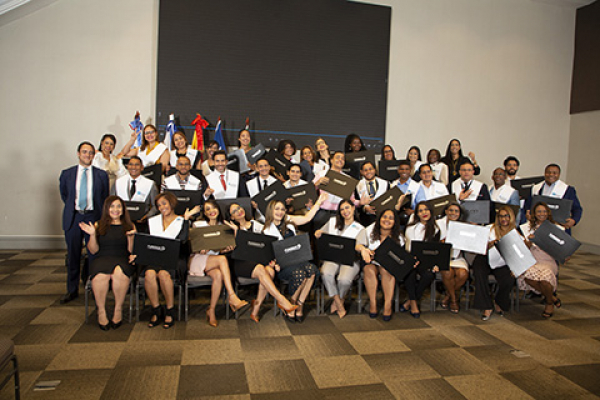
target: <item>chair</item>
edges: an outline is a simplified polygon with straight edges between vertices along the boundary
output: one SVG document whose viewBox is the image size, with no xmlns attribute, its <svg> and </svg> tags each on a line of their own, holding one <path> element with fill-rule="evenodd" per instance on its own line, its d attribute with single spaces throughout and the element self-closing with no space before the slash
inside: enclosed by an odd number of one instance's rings
<svg viewBox="0 0 600 400">
<path fill-rule="evenodd" d="M 316 314 L 320 316 L 321 310 L 321 289 L 320 282 L 315 281 L 311 289 L 311 293 L 315 293 L 316 309 Z M 284 294 L 284 289 L 289 283 L 289 281 L 283 280 L 279 280 L 279 289 L 280 293 Z M 277 316 L 279 311 L 279 307 L 274 307 L 274 316 Z M 275 298 L 275 306 L 278 304 Z M 310 293 L 309 295 L 306 299 L 310 298 Z"/>
<path fill-rule="evenodd" d="M 89 311 L 88 313 L 89 305 L 89 296 L 92 291 L 91 277 L 90 279 L 89 276 L 86 282 L 84 287 L 85 293 L 84 292 L 85 305 L 85 322 L 87 325 L 89 318 Z M 133 297 L 134 291 L 134 280 L 133 277 L 130 281 L 129 294 L 129 323 L 133 322 L 132 321 L 133 313 L 133 307 L 134 301 Z"/>
<path fill-rule="evenodd" d="M 0 390 L 5 387 L 12 377 L 14 376 L 15 392 L 15 399 L 20 400 L 20 383 L 18 365 L 17 358 L 14 352 L 14 344 L 12 340 L 5 338 L 0 338 L 0 371 L 4 371 L 7 366 L 12 362 L 12 368 L 8 371 L 8 375 L 0 383 Z"/>
<path fill-rule="evenodd" d="M 512 294 L 510 299 L 511 303 L 511 312 L 513 311 L 520 312 L 520 303 L 519 299 L 520 295 L 520 291 L 517 280 L 515 278 L 515 282 L 512 291 L 511 289 Z M 489 278 L 489 282 L 492 287 L 492 292 L 496 293 L 498 289 L 497 285 L 497 281 L 494 275 L 490 273 Z"/>
<path fill-rule="evenodd" d="M 196 276 L 188 275 L 184 285 L 185 287 L 184 314 L 185 321 L 188 321 L 189 299 L 189 290 L 204 287 L 208 287 L 212 286 L 212 278 L 209 276 Z M 223 288 L 223 301 L 225 305 L 226 311 L 226 319 L 229 319 L 230 315 L 229 304 L 229 299 L 225 288 Z"/>
<path fill-rule="evenodd" d="M 242 286 L 256 285 L 260 284 L 260 283 L 259 279 L 251 278 L 237 277 L 237 278 L 235 282 L 234 289 L 236 294 L 239 298 L 239 287 Z M 239 316 L 239 312 L 237 309 L 235 312 L 235 319 L 237 320 Z M 265 299 L 267 301 L 269 297 L 269 293 L 267 293 Z M 274 298 L 274 307 L 276 310 L 276 301 Z"/>
<path fill-rule="evenodd" d="M 434 312 L 436 311 L 437 289 L 437 284 L 442 283 L 442 277 L 440 272 L 437 272 L 435 278 L 432 282 L 430 292 L 430 310 Z M 470 284 L 468 278 L 463 286 L 460 290 L 459 295 L 459 301 L 462 296 L 463 290 L 465 293 L 465 310 L 469 311 L 470 299 Z"/>
<path fill-rule="evenodd" d="M 356 283 L 358 295 L 357 293 L 357 313 L 361 313 L 362 301 L 362 297 L 363 277 L 362 272 L 357 274 L 352 283 Z M 325 303 L 326 299 L 325 292 L 326 292 L 323 280 L 321 278 L 320 291 L 321 291 L 320 296 L 321 300 L 320 309 L 321 313 L 325 314 Z M 353 285 L 352 285 L 345 299 L 352 299 L 353 289 Z"/>
<path fill-rule="evenodd" d="M 144 276 L 140 275 L 137 281 L 135 292 L 136 302 L 135 300 L 136 308 L 136 321 L 140 322 L 139 321 L 140 311 L 140 296 L 143 296 L 141 303 L 143 306 L 145 303 L 145 295 L 144 280 Z M 182 302 L 183 284 L 179 279 L 173 280 L 174 289 L 177 288 L 178 290 L 178 320 L 181 321 Z"/>
</svg>

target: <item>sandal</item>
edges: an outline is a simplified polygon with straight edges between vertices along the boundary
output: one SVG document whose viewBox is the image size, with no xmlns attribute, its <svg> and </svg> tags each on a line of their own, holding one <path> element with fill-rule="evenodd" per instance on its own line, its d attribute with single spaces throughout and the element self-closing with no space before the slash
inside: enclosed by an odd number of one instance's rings
<svg viewBox="0 0 600 400">
<path fill-rule="evenodd" d="M 151 318 L 148 325 L 149 328 L 153 328 L 161 324 L 161 319 L 162 309 L 160 305 L 157 307 L 152 307 L 152 313 Z M 154 321 L 153 318 L 156 317 Z"/>
<path fill-rule="evenodd" d="M 453 301 L 451 302 L 450 303 L 450 309 L 451 313 L 456 314 L 458 314 L 460 309 L 459 303 L 457 301 Z"/>
<path fill-rule="evenodd" d="M 449 307 L 449 296 L 448 298 L 444 298 L 440 303 L 440 307 L 445 310 L 447 310 Z"/>
<path fill-rule="evenodd" d="M 556 298 L 556 299 L 553 303 L 556 308 L 561 308 L 562 304 L 560 299 L 558 298 Z"/>
<path fill-rule="evenodd" d="M 174 316 L 175 312 L 174 306 L 173 308 L 167 308 L 166 311 L 165 316 L 165 320 L 163 326 L 164 329 L 168 329 L 175 325 L 175 320 Z M 168 321 L 167 323 L 166 319 L 167 317 L 171 317 L 171 321 Z"/>
<path fill-rule="evenodd" d="M 294 315 L 295 322 L 301 323 L 304 322 L 304 318 L 305 318 L 304 314 L 300 315 L 297 314 L 297 311 Z M 299 307 L 302 306 L 303 308 L 304 303 L 300 301 L 297 301 L 296 303 Z"/>
</svg>

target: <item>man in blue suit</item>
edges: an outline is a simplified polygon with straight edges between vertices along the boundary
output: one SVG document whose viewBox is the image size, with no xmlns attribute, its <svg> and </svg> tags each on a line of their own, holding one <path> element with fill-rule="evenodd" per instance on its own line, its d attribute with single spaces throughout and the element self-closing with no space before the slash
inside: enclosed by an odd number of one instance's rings
<svg viewBox="0 0 600 400">
<path fill-rule="evenodd" d="M 61 197 L 65 205 L 63 213 L 63 226 L 68 254 L 68 263 L 67 292 L 61 299 L 61 304 L 65 304 L 78 297 L 79 282 L 81 273 L 80 268 L 82 245 L 82 239 L 85 239 L 86 245 L 89 238 L 79 227 L 80 223 L 95 222 L 101 218 L 103 204 L 109 192 L 109 180 L 106 172 L 91 165 L 95 154 L 95 147 L 90 142 L 82 142 L 78 147 L 77 153 L 79 160 L 79 164 L 62 171 L 59 180 L 59 186 Z M 87 277 L 87 270 L 82 274 Z"/>
</svg>

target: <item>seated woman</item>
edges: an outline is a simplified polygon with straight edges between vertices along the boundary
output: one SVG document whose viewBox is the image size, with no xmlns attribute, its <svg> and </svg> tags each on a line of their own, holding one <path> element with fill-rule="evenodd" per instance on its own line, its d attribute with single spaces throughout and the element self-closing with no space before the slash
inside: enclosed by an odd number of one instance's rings
<svg viewBox="0 0 600 400">
<path fill-rule="evenodd" d="M 411 146 L 407 152 L 406 159 L 410 162 L 411 170 L 410 175 L 412 179 L 418 182 L 421 179 L 419 175 L 419 168 L 422 163 L 422 158 L 420 148 L 417 146 Z"/>
<path fill-rule="evenodd" d="M 312 148 L 312 147 L 307 145 L 301 148 L 300 154 L 301 160 L 300 165 L 302 169 L 302 176 L 303 180 L 308 181 L 313 181 L 315 172 L 314 169 L 317 162 L 317 157 L 316 153 Z"/>
<path fill-rule="evenodd" d="M 500 239 L 516 227 L 515 216 L 511 208 L 507 206 L 503 206 L 497 211 L 495 222 L 489 226 L 490 232 L 487 257 L 480 255 L 476 256 L 473 262 L 472 268 L 475 282 L 475 290 L 473 307 L 480 310 L 482 320 L 486 321 L 490 319 L 494 311 L 501 316 L 504 316 L 504 312 L 508 310 L 510 306 L 510 292 L 515 282 L 515 278 L 504 260 L 495 246 Z M 498 291 L 493 300 L 490 292 L 489 279 L 490 273 L 495 276 L 498 286 Z"/>
<path fill-rule="evenodd" d="M 130 139 L 126 144 L 119 155 L 120 156 L 139 156 L 142 161 L 144 167 L 146 167 L 161 163 L 163 173 L 167 170 L 169 163 L 170 155 L 166 145 L 158 141 L 158 131 L 154 125 L 149 124 L 144 127 L 142 137 L 142 145 L 138 148 L 131 148 L 137 138 L 137 131 L 132 132 Z"/>
<path fill-rule="evenodd" d="M 296 310 L 286 310 L 285 317 L 290 321 L 303 322 L 304 317 L 303 310 L 304 303 L 315 281 L 318 270 L 314 264 L 310 262 L 303 262 L 296 265 L 289 266 L 281 271 L 278 263 L 273 265 L 274 269 L 279 272 L 279 278 L 289 282 L 288 286 L 288 290 L 291 295 L 291 303 L 298 306 Z M 284 203 L 280 201 L 271 201 L 268 205 L 265 214 L 265 223 L 262 232 L 264 234 L 275 237 L 281 240 L 295 235 L 297 226 L 306 224 L 311 221 L 319 209 L 322 202 L 327 198 L 328 194 L 321 194 L 309 212 L 302 216 L 298 215 L 294 216 L 288 214 Z"/>
<path fill-rule="evenodd" d="M 375 251 L 386 238 L 390 237 L 400 245 L 404 245 L 404 238 L 401 233 L 399 223 L 393 210 L 386 210 L 378 216 L 376 222 L 368 226 L 365 233 L 366 241 L 366 245 L 361 245 L 357 246 L 361 252 L 361 256 L 365 264 L 364 269 L 364 283 L 369 299 L 369 314 L 370 318 L 376 318 L 378 314 L 377 305 L 377 298 L 378 276 L 381 275 L 381 284 L 384 296 L 384 303 L 383 320 L 387 322 L 391 320 L 392 314 L 392 301 L 395 289 L 396 280 L 394 276 L 383 266 L 378 263 L 373 259 Z"/>
<path fill-rule="evenodd" d="M 315 142 L 315 150 L 316 156 L 315 163 L 313 166 L 313 171 L 315 175 L 319 173 L 323 170 L 327 171 L 331 164 L 331 156 L 329 146 L 323 138 L 317 138 Z"/>
<path fill-rule="evenodd" d="M 416 207 L 413 221 L 409 223 L 405 231 L 406 244 L 406 248 L 410 253 L 412 241 L 440 242 L 441 238 L 441 230 L 432 214 L 431 208 L 427 202 L 420 202 Z M 409 300 L 404 303 L 400 309 L 401 312 L 409 311 L 414 318 L 420 318 L 419 303 L 424 292 L 435 278 L 435 273 L 440 270 L 439 266 L 426 265 L 425 263 L 420 263 L 417 267 L 406 276 L 404 283 L 408 292 Z M 417 273 L 420 279 L 417 282 Z"/>
<path fill-rule="evenodd" d="M 231 309 L 235 312 L 249 303 L 240 299 L 236 294 L 232 285 L 230 269 L 226 256 L 219 253 L 227 253 L 232 251 L 234 247 L 229 247 L 224 249 L 220 252 L 212 250 L 203 250 L 199 253 L 193 254 L 190 259 L 189 274 L 193 276 L 208 276 L 212 278 L 211 299 L 209 307 L 206 313 L 208 324 L 214 327 L 219 326 L 214 312 L 221 293 L 222 285 L 224 284 L 229 296 L 229 302 Z M 194 222 L 194 228 L 218 225 L 222 224 L 223 221 L 218 204 L 213 200 L 209 200 L 204 203 L 203 213 L 206 220 Z"/>
<path fill-rule="evenodd" d="M 441 153 L 436 149 L 430 149 L 427 154 L 427 161 L 430 165 L 434 173 L 434 177 L 436 181 L 440 182 L 447 186 L 449 182 L 448 179 L 448 169 L 447 165 L 441 162 Z"/>
<path fill-rule="evenodd" d="M 348 134 L 345 139 L 344 149 L 344 153 L 358 152 L 367 150 L 367 149 L 359 135 L 355 134 Z"/>
<path fill-rule="evenodd" d="M 116 196 L 108 196 L 104 203 L 102 217 L 96 224 L 80 222 L 79 226 L 89 237 L 87 244 L 88 251 L 95 256 L 90 266 L 90 276 L 97 310 L 99 327 L 103 330 L 116 329 L 122 325 L 122 308 L 131 278 L 135 272 L 135 268 L 130 263 L 129 257 L 133 247 L 133 235 L 136 229 L 131 221 L 123 200 Z M 105 307 L 107 295 L 111 281 L 115 300 L 115 306 L 112 318 L 109 320 Z"/>
<path fill-rule="evenodd" d="M 360 272 L 360 266 L 358 261 L 355 261 L 353 265 L 343 265 L 330 261 L 324 261 L 321 268 L 321 275 L 326 289 L 330 298 L 334 298 L 331 307 L 331 313 L 337 312 L 338 316 L 342 319 L 346 314 L 346 310 L 344 306 L 344 299 L 350 288 L 354 279 Z M 315 237 L 320 238 L 323 233 L 333 235 L 340 236 L 352 239 L 356 239 L 356 251 L 360 251 L 366 242 L 364 227 L 355 220 L 356 216 L 356 210 L 354 205 L 351 201 L 346 199 L 341 201 L 338 206 L 337 215 L 335 218 L 331 218 L 329 222 L 320 229 L 315 232 Z"/>
<path fill-rule="evenodd" d="M 553 220 L 550 208 L 543 201 L 535 205 L 532 211 L 529 223 L 521 225 L 520 228 L 526 240 L 528 246 L 537 263 L 520 276 L 517 281 L 520 289 L 526 291 L 533 290 L 535 293 L 544 295 L 545 301 L 545 308 L 541 317 L 548 318 L 553 317 L 554 308 L 560 308 L 562 304 L 559 298 L 554 295 L 557 285 L 556 275 L 558 272 L 558 265 L 552 257 L 530 241 L 534 236 L 537 229 L 543 222 L 547 220 L 553 223 L 562 229 L 565 229 Z"/>
<path fill-rule="evenodd" d="M 170 151 L 170 169 L 175 169 L 177 161 L 180 156 L 187 156 L 191 163 L 193 169 L 195 169 L 199 166 L 201 159 L 199 151 L 192 148 L 189 144 L 186 135 L 181 131 L 176 131 L 173 135 L 171 142 L 171 148 L 174 149 Z"/>
<path fill-rule="evenodd" d="M 219 150 L 219 144 L 215 140 L 211 140 L 208 144 L 205 151 L 205 159 L 201 165 L 201 169 L 204 176 L 209 175 L 214 169 L 214 161 L 213 156 L 216 151 Z"/>
<path fill-rule="evenodd" d="M 116 138 L 113 134 L 107 133 L 102 136 L 98 152 L 95 155 L 92 164 L 93 166 L 101 169 L 107 172 L 109 179 L 109 187 L 113 186 L 116 179 L 127 174 L 127 171 L 124 166 L 120 157 L 115 157 L 112 153 L 116 145 Z"/>
<path fill-rule="evenodd" d="M 150 235 L 173 239 L 179 239 L 182 244 L 177 268 L 173 270 L 167 270 L 160 267 L 146 266 L 142 274 L 145 278 L 144 283 L 146 292 L 152 307 L 152 315 L 148 326 L 152 328 L 161 324 L 162 312 L 159 301 L 159 286 L 165 298 L 166 306 L 163 328 L 170 329 L 175 323 L 174 317 L 175 313 L 174 304 L 174 279 L 184 280 L 187 269 L 188 252 L 185 243 L 188 239 L 190 217 L 201 211 L 198 206 L 186 211 L 184 217 L 176 215 L 174 211 L 178 200 L 170 191 L 158 195 L 155 200 L 155 204 L 160 214 L 148 219 L 149 231 Z"/>
<path fill-rule="evenodd" d="M 440 305 L 444 310 L 449 308 L 452 313 L 458 313 L 460 308 L 459 305 L 460 300 L 456 296 L 456 291 L 463 287 L 467 280 L 469 275 L 469 266 L 465 258 L 463 251 L 453 248 L 451 254 L 450 268 L 446 271 L 441 271 L 442 279 L 446 292 L 445 296 Z M 450 221 L 459 221 L 461 222 L 465 220 L 465 213 L 461 206 L 456 202 L 450 202 L 445 209 L 445 217 L 437 221 L 442 231 L 447 233 L 447 228 Z M 442 233 L 442 237 L 446 237 L 445 233 Z"/>
</svg>

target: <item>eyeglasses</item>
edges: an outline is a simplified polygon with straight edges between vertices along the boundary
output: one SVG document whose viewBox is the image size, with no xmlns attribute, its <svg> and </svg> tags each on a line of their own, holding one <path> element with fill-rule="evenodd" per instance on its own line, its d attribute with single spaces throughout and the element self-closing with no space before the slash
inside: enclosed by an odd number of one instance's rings
<svg viewBox="0 0 600 400">
<path fill-rule="evenodd" d="M 510 215 L 506 214 L 499 214 L 498 217 L 500 219 L 510 218 Z"/>
<path fill-rule="evenodd" d="M 151 134 L 157 132 L 154 130 L 149 130 L 151 131 L 146 131 L 145 130 L 144 135 Z"/>
</svg>

